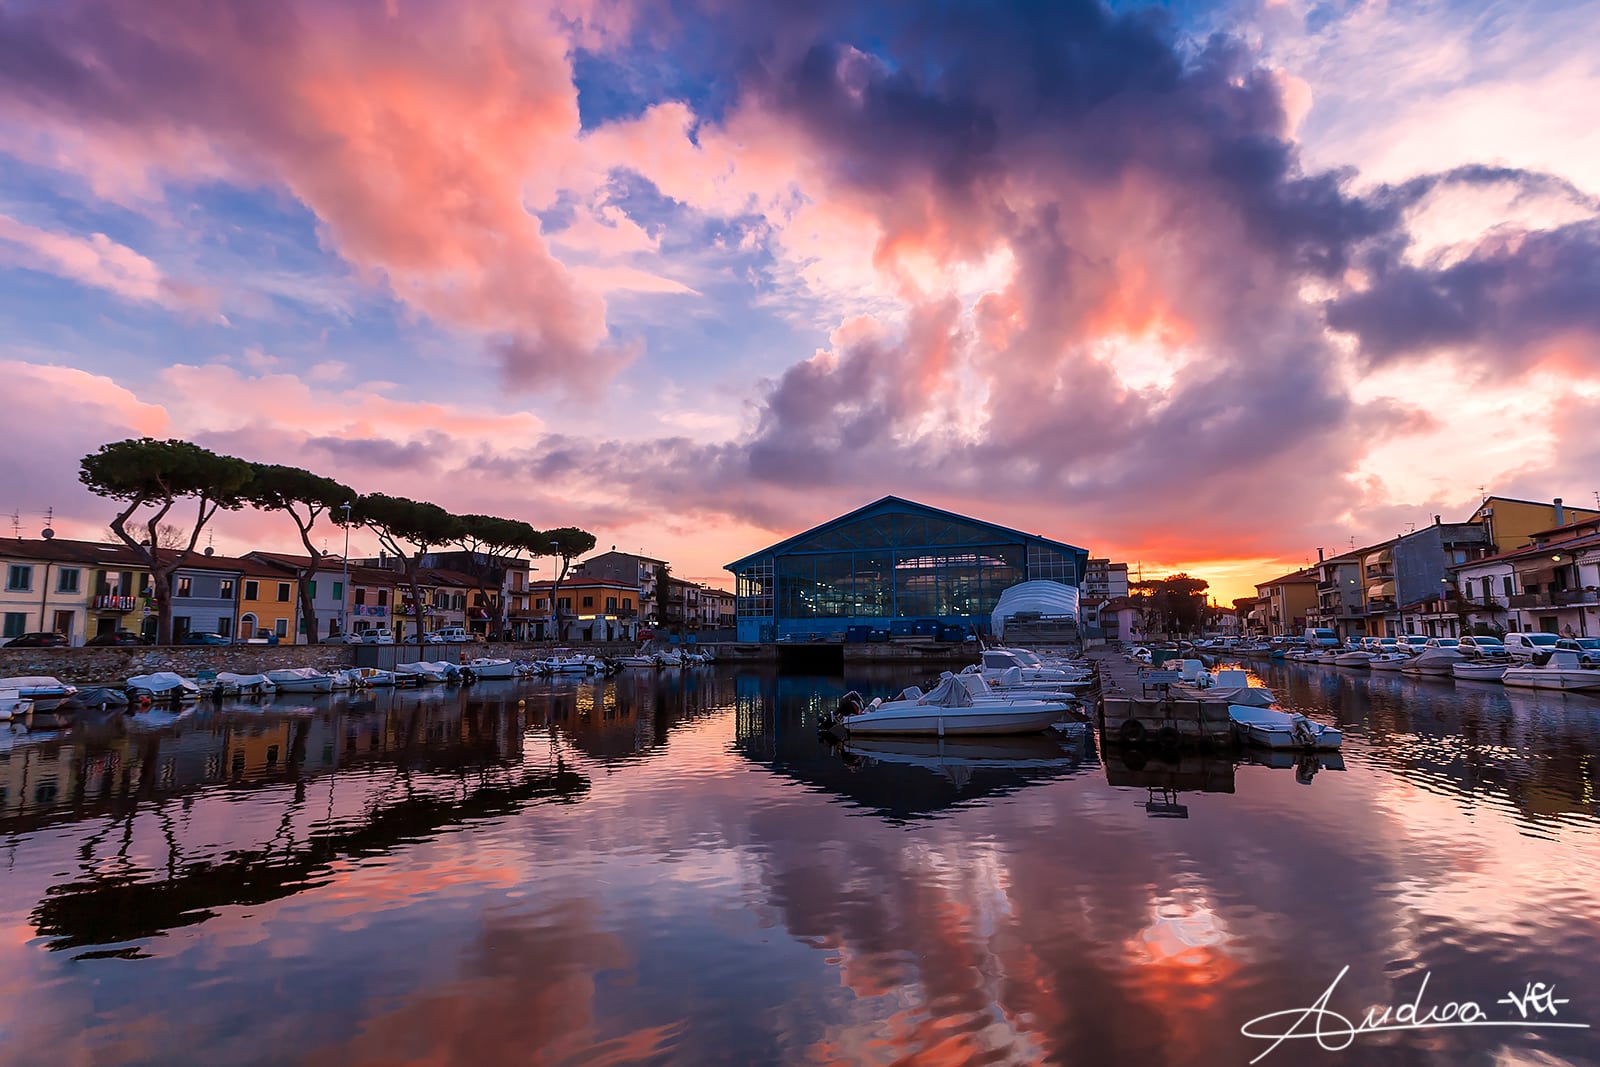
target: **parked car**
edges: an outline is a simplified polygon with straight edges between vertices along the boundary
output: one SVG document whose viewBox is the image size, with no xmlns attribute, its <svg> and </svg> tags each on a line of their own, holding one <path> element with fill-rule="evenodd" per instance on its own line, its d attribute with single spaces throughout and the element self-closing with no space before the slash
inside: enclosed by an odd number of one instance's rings
<svg viewBox="0 0 1600 1067">
<path fill-rule="evenodd" d="M 147 644 L 146 640 L 139 634 L 125 629 L 116 629 L 97 635 L 85 642 L 86 647 L 141 646 Z"/>
<path fill-rule="evenodd" d="M 1529 664 L 1535 659 L 1553 650 L 1560 639 L 1557 634 L 1537 632 L 1533 633 L 1512 632 L 1505 635 L 1504 642 L 1508 654 L 1513 663 L 1522 664 Z"/>
<path fill-rule="evenodd" d="M 1580 637 L 1578 638 L 1562 638 L 1554 645 L 1558 649 L 1563 649 L 1575 651 L 1579 654 L 1580 661 L 1587 663 L 1600 662 L 1600 637 Z"/>
<path fill-rule="evenodd" d="M 448 643 L 465 643 L 471 640 L 471 635 L 464 627 L 444 627 L 427 636 L 437 636 L 440 641 Z"/>
<path fill-rule="evenodd" d="M 33 632 L 20 635 L 10 640 L 4 647 L 17 648 L 32 648 L 65 647 L 70 644 L 68 638 L 63 634 L 51 632 Z"/>
<path fill-rule="evenodd" d="M 1499 638 L 1479 635 L 1468 635 L 1460 639 L 1458 650 L 1467 659 L 1493 659 L 1505 657 L 1507 653 L 1504 643 Z"/>
<path fill-rule="evenodd" d="M 360 644 L 392 645 L 395 643 L 392 633 L 385 629 L 372 628 L 355 632 L 359 635 Z"/>
<path fill-rule="evenodd" d="M 183 645 L 209 645 L 222 646 L 234 644 L 232 639 L 213 632 L 188 632 L 178 642 Z"/>
</svg>

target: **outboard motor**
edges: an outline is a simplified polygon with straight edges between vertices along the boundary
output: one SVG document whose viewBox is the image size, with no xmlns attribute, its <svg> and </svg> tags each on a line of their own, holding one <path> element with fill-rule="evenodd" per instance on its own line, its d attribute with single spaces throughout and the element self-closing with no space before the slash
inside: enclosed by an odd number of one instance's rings
<svg viewBox="0 0 1600 1067">
<path fill-rule="evenodd" d="M 864 701 L 857 691 L 852 690 L 846 693 L 840 700 L 833 713 L 825 713 L 819 717 L 819 731 L 826 732 L 830 730 L 843 719 L 861 712 L 864 707 Z"/>
</svg>

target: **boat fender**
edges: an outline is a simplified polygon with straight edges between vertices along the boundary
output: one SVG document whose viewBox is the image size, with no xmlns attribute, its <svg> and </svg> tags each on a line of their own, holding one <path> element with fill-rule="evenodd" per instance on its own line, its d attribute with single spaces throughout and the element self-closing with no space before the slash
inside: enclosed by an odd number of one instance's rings
<svg viewBox="0 0 1600 1067">
<path fill-rule="evenodd" d="M 1169 749 L 1178 747 L 1181 741 L 1181 736 L 1177 728 L 1171 725 L 1163 725 L 1157 733 L 1157 742 L 1163 748 Z"/>
<path fill-rule="evenodd" d="M 1136 719 L 1127 719 L 1119 729 L 1119 736 L 1122 743 L 1129 745 L 1139 745 L 1146 739 L 1146 730 L 1143 724 Z"/>
</svg>

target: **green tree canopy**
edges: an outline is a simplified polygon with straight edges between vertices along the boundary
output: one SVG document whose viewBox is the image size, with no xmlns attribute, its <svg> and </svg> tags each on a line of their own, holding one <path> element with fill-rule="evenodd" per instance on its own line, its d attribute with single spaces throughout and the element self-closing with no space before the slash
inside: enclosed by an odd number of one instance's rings
<svg viewBox="0 0 1600 1067">
<path fill-rule="evenodd" d="M 563 638 L 558 610 L 560 586 L 567 576 L 573 559 L 594 549 L 597 542 L 593 534 L 575 527 L 565 527 L 542 531 L 540 538 L 544 543 L 543 550 L 536 554 L 556 556 L 560 559 L 560 568 L 552 584 L 551 606 L 552 631 L 558 640 Z"/>
<path fill-rule="evenodd" d="M 354 502 L 356 495 L 350 487 L 333 479 L 296 467 L 253 463 L 251 480 L 243 495 L 248 503 L 261 510 L 281 512 L 289 516 L 296 528 L 308 557 L 306 565 L 297 569 L 296 574 L 304 630 L 309 643 L 317 643 L 319 632 L 310 584 L 318 568 L 321 555 L 311 540 L 311 531 L 319 517 Z M 332 515 L 342 523 L 343 513 Z"/>
<path fill-rule="evenodd" d="M 109 525 L 119 539 L 143 559 L 151 574 L 158 619 L 157 641 L 168 644 L 172 638 L 172 578 L 187 554 L 193 552 L 201 533 L 218 509 L 242 507 L 252 478 L 252 466 L 244 460 L 217 454 L 190 442 L 173 439 L 162 441 L 147 437 L 108 443 L 80 462 L 80 479 L 93 493 L 122 502 L 123 507 Z M 160 531 L 173 507 L 183 498 L 196 501 L 196 516 L 185 543 L 175 546 L 164 544 Z M 129 522 L 144 527 L 145 537 L 139 539 L 128 532 Z"/>
<path fill-rule="evenodd" d="M 422 559 L 431 549 L 455 542 L 462 530 L 461 520 L 434 504 L 380 494 L 368 494 L 358 498 L 352 511 L 352 521 L 369 529 L 376 535 L 383 549 L 398 560 L 411 594 L 412 609 L 416 614 L 416 641 L 420 648 L 423 640 L 424 608 L 418 578 Z"/>
<path fill-rule="evenodd" d="M 459 517 L 460 528 L 456 540 L 473 558 L 468 571 L 476 581 L 476 588 L 490 609 L 494 633 L 506 630 L 505 599 L 501 586 L 507 569 L 511 562 L 522 554 L 539 555 L 544 534 L 525 521 L 484 515 L 470 514 Z"/>
</svg>

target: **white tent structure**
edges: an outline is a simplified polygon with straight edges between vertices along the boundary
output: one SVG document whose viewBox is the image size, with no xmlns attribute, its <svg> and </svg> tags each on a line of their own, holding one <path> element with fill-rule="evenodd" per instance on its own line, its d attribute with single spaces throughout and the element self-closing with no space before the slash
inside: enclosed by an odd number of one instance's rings
<svg viewBox="0 0 1600 1067">
<path fill-rule="evenodd" d="M 1043 618 L 1078 620 L 1079 589 L 1051 580 L 1034 580 L 1013 585 L 1003 591 L 991 616 L 991 630 L 997 640 L 1003 640 L 1006 621 L 1018 614 L 1029 614 Z"/>
</svg>

